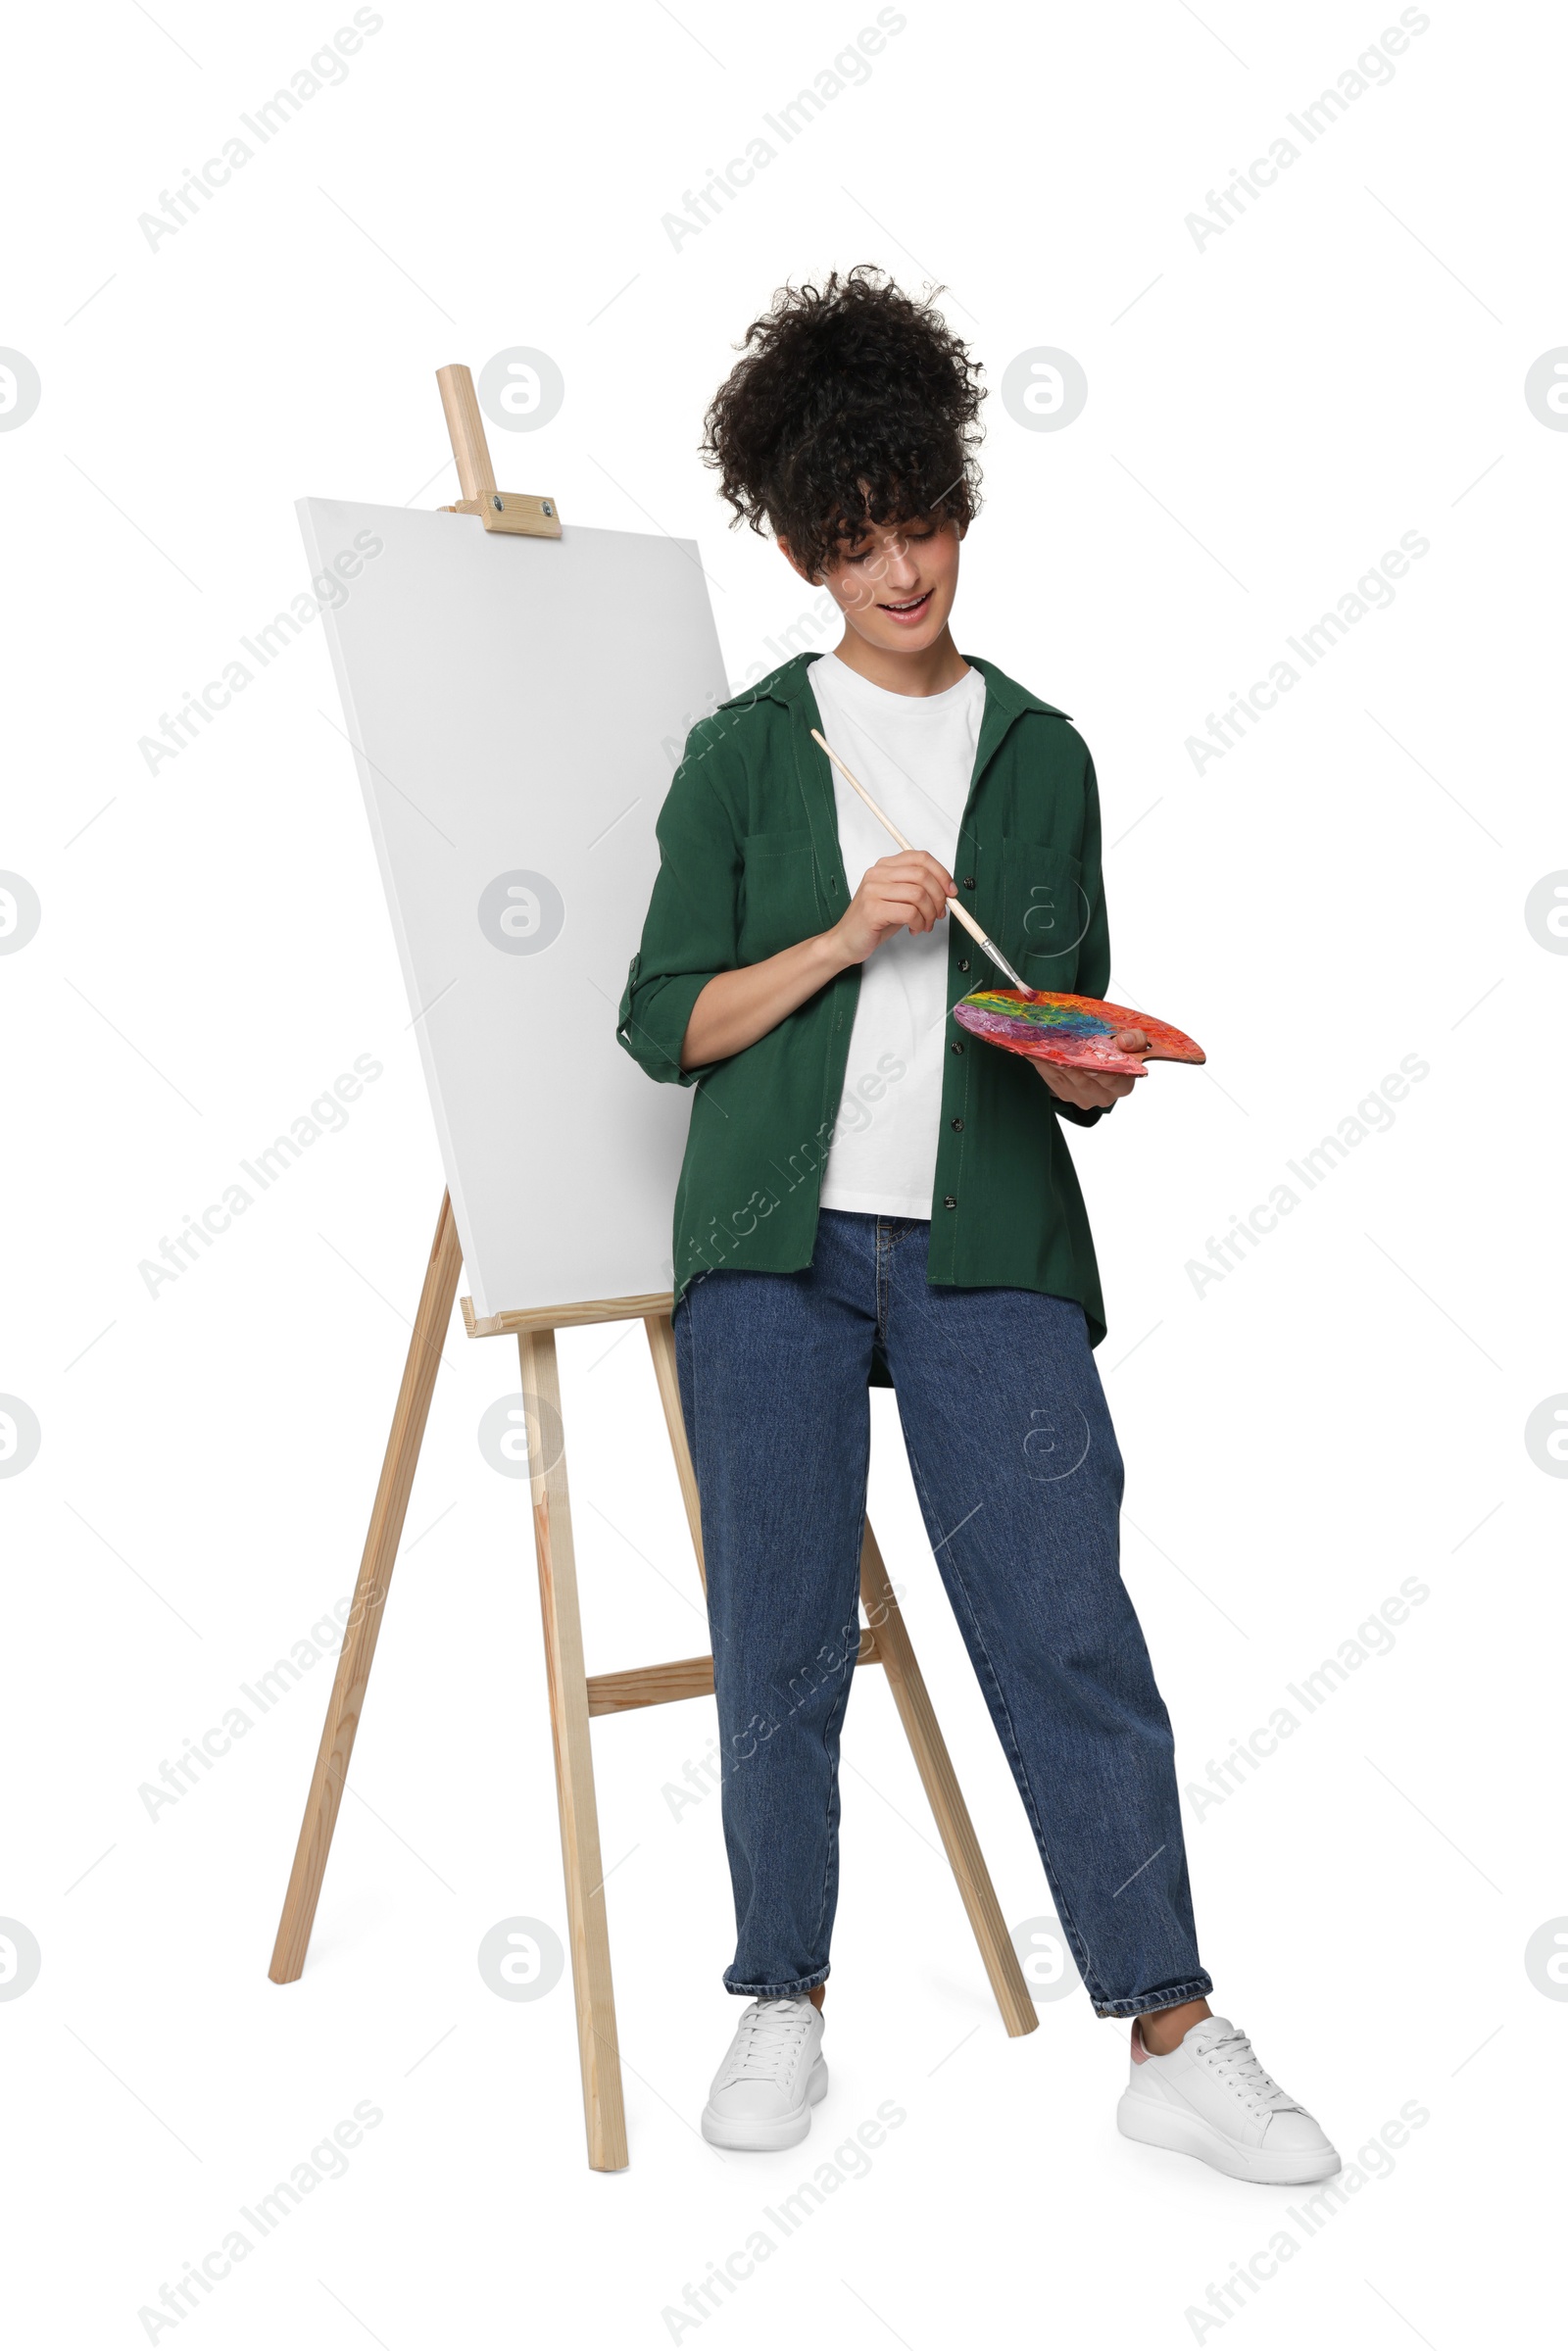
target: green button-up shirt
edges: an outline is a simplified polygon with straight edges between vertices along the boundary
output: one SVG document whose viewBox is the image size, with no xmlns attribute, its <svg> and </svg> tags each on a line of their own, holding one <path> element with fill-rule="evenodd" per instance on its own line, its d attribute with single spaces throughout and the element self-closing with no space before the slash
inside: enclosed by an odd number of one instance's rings
<svg viewBox="0 0 1568 2351">
<path fill-rule="evenodd" d="M 852 898 L 840 851 L 831 765 L 808 732 L 821 723 L 804 653 L 693 727 L 656 826 L 662 859 L 618 1013 L 617 1038 L 652 1078 L 696 1088 L 675 1209 L 672 1256 L 676 1298 L 699 1273 L 726 1268 L 796 1272 L 813 1257 L 821 1177 L 840 1109 L 860 967 L 847 968 L 748 1048 L 718 1062 L 683 1071 L 681 1046 L 696 998 L 716 973 L 753 964 L 833 925 Z M 963 902 L 1030 985 L 1102 997 L 1110 975 L 1097 784 L 1089 749 L 1065 716 L 986 661 L 965 656 L 987 684 L 983 719 L 953 869 Z M 1096 1346 L 1105 1330 L 1099 1274 L 1086 1211 L 1059 1121 L 1089 1125 L 1104 1114 L 1063 1105 L 1023 1059 L 965 1034 L 949 1012 L 943 1040 L 944 1078 L 927 1273 L 933 1285 L 1018 1287 L 1079 1299 Z M 949 918 L 949 1005 L 976 988 L 1008 984 L 962 927 Z"/>
</svg>

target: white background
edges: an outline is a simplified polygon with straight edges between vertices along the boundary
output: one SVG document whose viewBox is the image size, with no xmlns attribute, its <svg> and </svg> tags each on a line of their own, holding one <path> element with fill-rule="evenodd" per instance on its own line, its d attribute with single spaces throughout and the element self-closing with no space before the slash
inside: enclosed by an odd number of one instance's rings
<svg viewBox="0 0 1568 2351">
<path fill-rule="evenodd" d="M 339 86 L 324 88 L 176 233 L 151 248 L 138 221 L 326 42 L 344 17 L 287 0 L 262 14 L 160 3 L 37 14 L 14 36 L 7 171 L 14 234 L 2 342 L 30 359 L 42 399 L 1 434 L 13 661 L 2 864 L 42 904 L 36 938 L 0 964 L 11 1106 L 2 1389 L 41 1427 L 38 1457 L 1 1491 L 9 1831 L 0 1910 L 37 1938 L 42 1969 L 4 2002 L 10 2280 L 18 2339 L 149 2339 L 139 2313 L 368 2100 L 384 2119 L 198 2307 L 151 2340 L 1406 2345 L 1530 2338 L 1568 2008 L 1530 1980 L 1529 1938 L 1568 1910 L 1556 1803 L 1565 1486 L 1531 1460 L 1524 1424 L 1567 1385 L 1558 1247 L 1558 1010 L 1568 966 L 1526 928 L 1541 877 L 1567 867 L 1560 798 L 1564 436 L 1524 396 L 1527 369 L 1568 339 L 1559 243 L 1563 30 L 1546 10 L 1433 7 L 1391 80 L 1360 97 L 1222 234 L 1199 246 L 1186 222 L 1398 13 L 1336 0 L 1311 12 L 1139 0 L 1117 11 L 910 7 L 861 86 L 846 88 L 715 220 L 675 247 L 662 220 L 852 41 L 871 14 L 808 0 L 784 16 L 680 1 L 547 16 L 389 4 Z M 1115 995 L 1200 1038 L 1207 1069 L 1157 1068 L 1095 1132 L 1071 1137 L 1098 1232 L 1111 1334 L 1100 1351 L 1128 1468 L 1126 1569 L 1175 1723 L 1184 1787 L 1268 1717 L 1406 1578 L 1430 1595 L 1223 1802 L 1185 1808 L 1202 1954 L 1265 2061 L 1321 2118 L 1348 2160 L 1409 2101 L 1431 2119 L 1312 2235 L 1285 2216 L 1298 2198 L 1235 2182 L 1117 2137 L 1125 2031 L 1059 1999 L 1004 2038 L 889 1700 L 868 1671 L 845 1733 L 844 1886 L 828 2008 L 832 2075 L 808 2143 L 786 2157 L 720 2159 L 695 2119 L 736 2012 L 716 1797 L 676 1816 L 665 1784 L 708 1746 L 711 1707 L 603 1722 L 594 1733 L 623 2050 L 631 2169 L 612 2179 L 584 2164 L 569 1984 L 532 2003 L 499 1999 L 480 1978 L 480 1937 L 520 1915 L 564 1928 L 526 1489 L 489 1467 L 475 1442 L 481 1414 L 516 1386 L 506 1342 L 467 1343 L 453 1323 L 328 1881 L 303 1979 L 265 1974 L 331 1671 L 323 1659 L 178 1801 L 148 1817 L 144 1785 L 351 1590 L 441 1184 L 395 952 L 318 625 L 155 774 L 137 747 L 303 587 L 300 494 L 434 505 L 456 494 L 433 370 L 518 346 L 549 354 L 565 397 L 536 432 L 491 432 L 502 485 L 559 499 L 568 519 L 698 539 L 737 682 L 780 657 L 767 644 L 809 608 L 781 559 L 733 534 L 694 453 L 704 404 L 774 285 L 860 258 L 940 283 L 992 386 L 984 508 L 964 550 L 958 641 L 1073 713 L 1097 756 L 1104 810 Z M 562 1344 L 592 1670 L 705 1645 L 696 1581 L 641 1332 L 568 1335 Z M 937 1585 L 890 1419 L 879 1419 L 873 1505 L 1009 1923 L 1050 1910 L 1016 1796 Z M 138 1269 L 361 1054 L 383 1065 L 339 1131 L 153 1298 Z M 1223 759 L 1197 772 L 1185 741 L 1415 530 L 1431 542 L 1390 608 L 1370 612 Z M 1224 1279 L 1199 1294 L 1187 1266 L 1414 1054 L 1431 1066 L 1387 1130 L 1371 1135 Z M 681 2331 L 664 2314 L 886 2100 L 907 2119 L 721 2306 Z M 1018 354 L 1069 352 L 1089 398 L 1064 430 L 1027 430 L 999 384 Z M 1298 2241 L 1240 2306 L 1203 2300 L 1283 2230 Z"/>
</svg>

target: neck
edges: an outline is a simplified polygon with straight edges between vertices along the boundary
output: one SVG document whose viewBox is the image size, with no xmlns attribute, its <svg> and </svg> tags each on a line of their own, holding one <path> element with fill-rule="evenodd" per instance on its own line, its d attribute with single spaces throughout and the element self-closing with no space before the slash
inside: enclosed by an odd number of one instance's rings
<svg viewBox="0 0 1568 2351">
<path fill-rule="evenodd" d="M 949 626 L 929 647 L 906 652 L 874 646 L 849 626 L 835 651 L 838 661 L 883 690 L 913 697 L 927 697 L 947 691 L 968 674 L 968 666 L 955 645 Z"/>
</svg>

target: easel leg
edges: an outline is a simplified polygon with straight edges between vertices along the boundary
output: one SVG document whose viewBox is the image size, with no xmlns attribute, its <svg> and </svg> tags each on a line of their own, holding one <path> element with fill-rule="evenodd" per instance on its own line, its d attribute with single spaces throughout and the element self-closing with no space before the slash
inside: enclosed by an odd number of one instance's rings
<svg viewBox="0 0 1568 2351">
<path fill-rule="evenodd" d="M 354 1595 L 269 1973 L 279 1984 L 297 1980 L 302 1972 L 403 1528 L 439 1362 L 461 1270 L 462 1256 L 449 1196 L 444 1194 L 399 1393 Z"/>
<path fill-rule="evenodd" d="M 680 1397 L 671 1315 L 646 1316 L 645 1325 L 681 1491 L 696 1554 L 699 1576 L 707 1592 L 699 1493 L 688 1443 Z"/>
<path fill-rule="evenodd" d="M 594 1783 L 588 1702 L 564 1452 L 547 1458 L 563 1425 L 555 1332 L 519 1333 L 521 1385 L 534 1413 L 530 1436 L 544 1434 L 537 1462 L 530 1458 L 530 1479 L 555 1755 L 589 2163 L 594 2170 L 614 2171 L 628 2164 L 604 1886 Z"/>
<path fill-rule="evenodd" d="M 861 1553 L 861 1595 L 882 1662 L 1008 2034 L 1016 2037 L 1036 2030 L 1040 2021 L 1009 1935 L 904 1620 L 868 1519 Z"/>
</svg>

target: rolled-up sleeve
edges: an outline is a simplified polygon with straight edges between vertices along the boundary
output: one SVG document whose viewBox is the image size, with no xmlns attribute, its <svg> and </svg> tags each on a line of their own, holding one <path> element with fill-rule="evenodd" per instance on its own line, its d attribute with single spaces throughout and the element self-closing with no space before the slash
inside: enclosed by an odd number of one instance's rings
<svg viewBox="0 0 1568 2351">
<path fill-rule="evenodd" d="M 662 856 L 638 951 L 632 957 L 617 1018 L 617 1040 L 647 1073 L 657 1081 L 692 1085 L 716 1064 L 683 1069 L 680 1050 L 695 1002 L 714 975 L 737 967 L 739 884 L 742 860 L 736 825 L 715 783 L 702 727 L 688 739 L 685 758 L 672 779 L 655 829 Z"/>
</svg>

